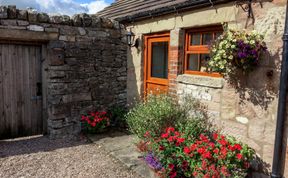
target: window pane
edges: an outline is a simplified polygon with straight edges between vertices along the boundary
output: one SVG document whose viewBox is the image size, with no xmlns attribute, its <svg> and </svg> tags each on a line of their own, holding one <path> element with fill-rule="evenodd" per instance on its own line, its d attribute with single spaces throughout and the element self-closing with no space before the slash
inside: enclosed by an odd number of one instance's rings
<svg viewBox="0 0 288 178">
<path fill-rule="evenodd" d="M 152 42 L 152 47 L 151 72 L 151 77 L 162 78 L 168 78 L 168 42 L 154 42 L 153 44 Z"/>
<path fill-rule="evenodd" d="M 196 54 L 189 54 L 188 59 L 188 70 L 200 71 L 199 70 L 199 63 L 198 56 L 200 55 Z"/>
<path fill-rule="evenodd" d="M 208 72 L 208 67 L 207 69 L 208 62 L 210 59 L 210 55 L 208 54 L 200 54 L 200 59 L 201 63 L 200 70 L 202 72 Z"/>
<path fill-rule="evenodd" d="M 222 32 L 216 32 L 215 35 L 215 41 L 221 34 L 222 36 Z"/>
<path fill-rule="evenodd" d="M 190 45 L 201 45 L 201 34 L 200 33 L 198 34 L 193 34 L 195 33 L 191 34 L 191 40 Z"/>
<path fill-rule="evenodd" d="M 211 33 L 207 33 L 203 34 L 203 38 L 202 36 L 203 40 L 203 43 L 201 44 L 206 45 L 210 45 L 213 39 L 213 34 Z"/>
</svg>

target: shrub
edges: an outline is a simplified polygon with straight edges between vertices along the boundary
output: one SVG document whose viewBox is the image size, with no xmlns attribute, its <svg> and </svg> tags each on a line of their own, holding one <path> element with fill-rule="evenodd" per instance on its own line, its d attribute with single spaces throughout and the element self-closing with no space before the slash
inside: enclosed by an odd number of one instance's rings
<svg viewBox="0 0 288 178">
<path fill-rule="evenodd" d="M 127 113 L 126 109 L 122 107 L 118 106 L 114 106 L 110 108 L 108 112 L 110 117 L 111 126 L 114 126 L 122 128 L 128 127 L 127 126 L 125 119 L 125 116 Z"/>
<path fill-rule="evenodd" d="M 175 104 L 171 98 L 167 96 L 163 95 L 153 96 L 155 95 L 149 95 L 145 101 L 139 103 L 126 115 L 126 119 L 129 127 L 129 130 L 140 138 L 143 138 L 143 136 L 146 132 L 148 128 L 151 133 L 159 134 L 161 133 L 163 129 L 171 125 L 174 125 L 175 119 L 175 118 L 179 117 L 180 114 Z"/>
<path fill-rule="evenodd" d="M 110 125 L 110 120 L 108 116 L 107 117 L 107 112 L 92 112 L 89 114 L 83 115 L 81 118 L 81 123 L 83 126 L 85 131 L 89 133 L 93 133 L 102 132 L 103 130 L 104 129 Z"/>
<path fill-rule="evenodd" d="M 186 125 L 190 125 L 196 128 L 193 130 L 198 132 L 207 126 L 206 120 L 207 118 L 206 114 L 204 114 L 203 108 L 200 108 L 201 105 L 196 101 L 192 99 L 185 99 L 179 104 L 175 102 L 172 98 L 166 95 L 149 95 L 146 100 L 137 104 L 126 116 L 126 118 L 130 131 L 134 134 L 143 139 L 147 129 L 151 135 L 159 136 L 166 128 L 171 126 L 183 127 Z"/>
</svg>

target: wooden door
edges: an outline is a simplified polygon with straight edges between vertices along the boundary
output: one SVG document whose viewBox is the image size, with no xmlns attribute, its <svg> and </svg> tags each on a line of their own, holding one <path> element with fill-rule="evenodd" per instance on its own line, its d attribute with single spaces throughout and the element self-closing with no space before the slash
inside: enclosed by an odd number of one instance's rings
<svg viewBox="0 0 288 178">
<path fill-rule="evenodd" d="M 162 34 L 160 35 L 156 35 L 146 36 L 145 39 L 146 44 L 145 51 L 145 64 L 144 70 L 145 82 L 145 95 L 151 93 L 153 94 L 166 93 L 168 92 L 168 85 L 169 81 L 168 76 L 169 52 L 169 34 Z"/>
<path fill-rule="evenodd" d="M 42 112 L 41 85 L 41 46 L 10 44 L 0 44 L 0 114 L 0 139 L 7 138 L 12 138 L 22 136 L 26 136 L 38 134 L 41 134 L 43 130 Z"/>
</svg>

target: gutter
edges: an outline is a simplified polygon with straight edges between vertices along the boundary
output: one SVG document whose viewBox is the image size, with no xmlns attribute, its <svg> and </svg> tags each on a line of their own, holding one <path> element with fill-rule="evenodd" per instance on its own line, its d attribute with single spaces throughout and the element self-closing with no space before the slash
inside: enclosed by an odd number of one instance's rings
<svg viewBox="0 0 288 178">
<path fill-rule="evenodd" d="M 287 144 L 287 137 L 286 133 L 287 131 L 286 126 L 287 108 L 287 100 L 288 78 L 288 6 L 286 7 L 286 11 L 285 28 L 283 38 L 284 43 L 283 46 L 283 54 L 281 70 L 280 82 L 279 101 L 278 105 L 277 118 L 276 131 L 275 138 L 274 151 L 273 162 L 271 178 L 283 178 L 283 176 L 285 168 L 286 148 Z"/>
<path fill-rule="evenodd" d="M 190 1 L 173 5 L 172 6 L 164 7 L 161 8 L 148 11 L 137 13 L 133 15 L 122 17 L 121 17 L 114 19 L 118 21 L 121 23 L 129 23 L 146 19 L 160 16 L 174 13 L 176 12 L 177 13 L 185 11 L 197 9 L 212 6 L 213 8 L 213 5 L 220 4 L 224 3 L 231 2 L 231 0 L 199 0 L 197 1 Z"/>
</svg>

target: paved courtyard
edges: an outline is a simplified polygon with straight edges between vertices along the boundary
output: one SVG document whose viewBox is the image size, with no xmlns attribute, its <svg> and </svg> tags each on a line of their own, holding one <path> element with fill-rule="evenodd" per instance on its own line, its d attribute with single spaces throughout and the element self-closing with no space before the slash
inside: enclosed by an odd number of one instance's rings
<svg viewBox="0 0 288 178">
<path fill-rule="evenodd" d="M 49 177 L 53 178 L 66 177 L 89 178 L 93 177 L 102 178 L 136 178 L 140 177 L 136 174 L 119 160 L 114 158 L 103 149 L 103 145 L 99 144 L 96 142 L 92 143 L 83 137 L 82 139 L 76 141 L 60 140 L 49 140 L 47 137 L 39 136 L 29 137 L 18 139 L 0 141 L 0 178 L 12 178 L 17 177 L 26 178 L 34 178 L 32 177 L 43 178 Z"/>
</svg>

